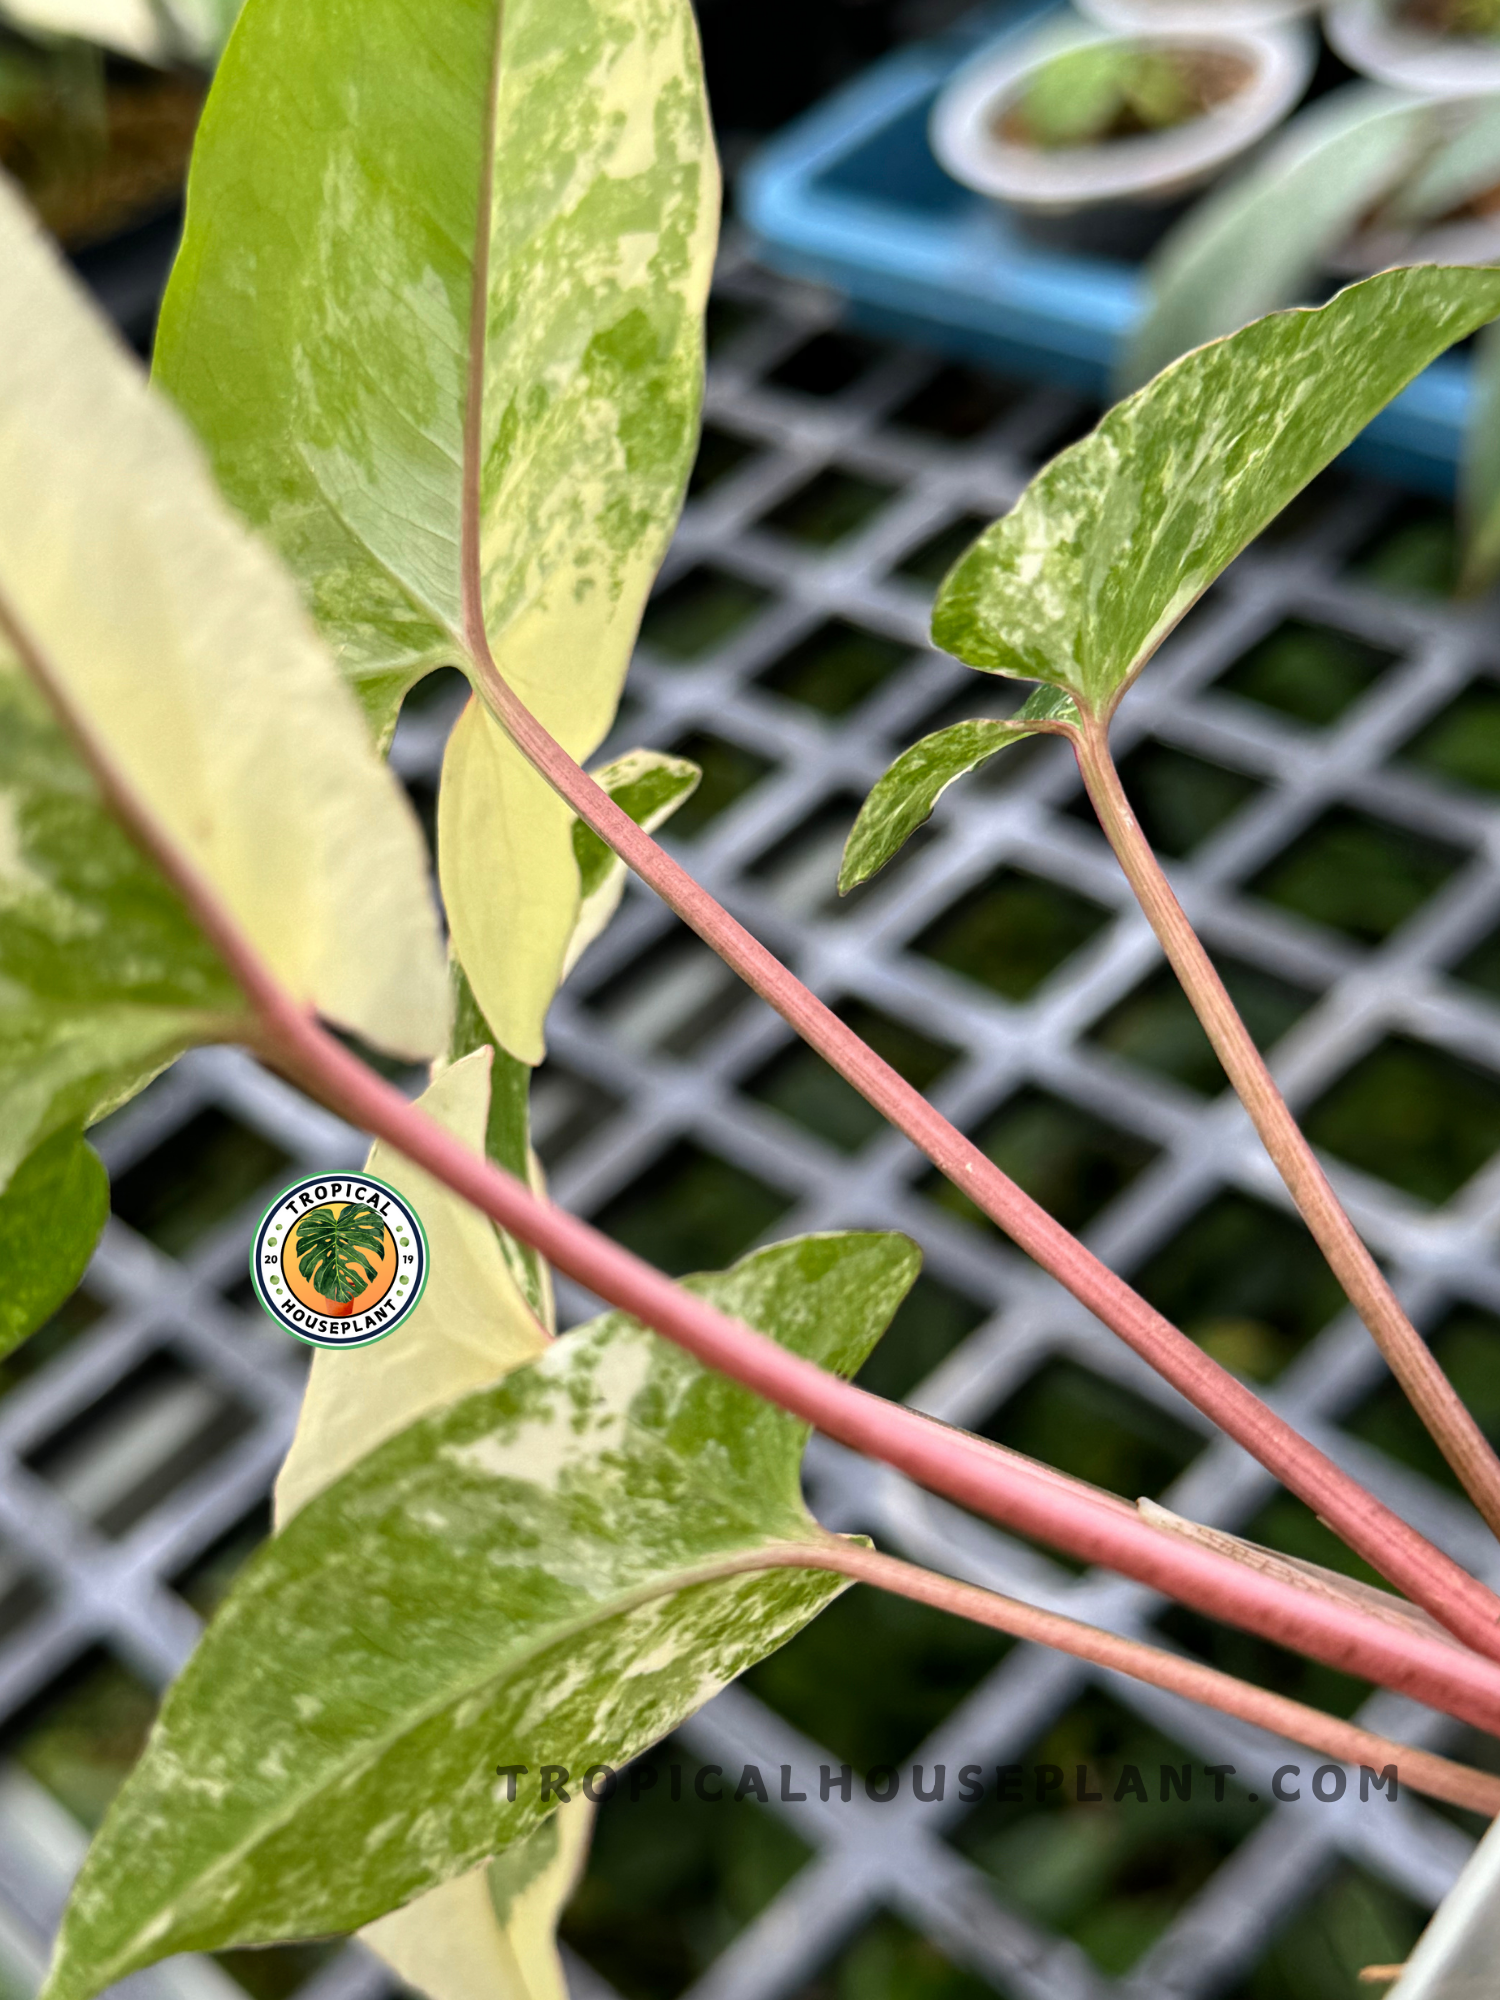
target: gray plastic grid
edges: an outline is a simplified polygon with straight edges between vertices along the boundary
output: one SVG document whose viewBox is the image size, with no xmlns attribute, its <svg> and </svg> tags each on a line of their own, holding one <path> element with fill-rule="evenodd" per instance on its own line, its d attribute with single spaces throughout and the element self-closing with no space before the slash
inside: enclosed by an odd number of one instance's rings
<svg viewBox="0 0 1500 2000">
<path fill-rule="evenodd" d="M 1156 948 L 1096 830 L 1069 810 L 1079 787 L 1066 753 L 1047 745 L 960 789 L 886 877 L 839 909 L 832 887 L 848 814 L 893 753 L 940 718 L 1006 710 L 1015 694 L 926 648 L 927 588 L 901 566 L 945 528 L 999 512 L 1088 413 L 1054 390 L 1018 391 L 963 442 L 898 420 L 943 364 L 913 351 L 875 347 L 848 384 L 817 395 L 770 379 L 837 321 L 837 303 L 728 259 L 718 295 L 733 327 L 716 346 L 707 403 L 720 472 L 690 504 L 663 577 L 663 597 L 704 565 L 762 594 L 756 613 L 684 662 L 646 632 L 613 748 L 712 737 L 763 775 L 680 845 L 699 877 L 829 1000 L 857 999 L 957 1052 L 931 1093 L 966 1128 L 1030 1085 L 1116 1129 L 1136 1170 L 1088 1222 L 1087 1239 L 1121 1270 L 1137 1271 L 1220 1189 L 1284 1209 L 1284 1195 L 1240 1112 L 1091 1042 L 1089 1032 L 1160 964 Z M 1211 946 L 1319 996 L 1275 1048 L 1274 1068 L 1293 1103 L 1304 1108 L 1392 1032 L 1500 1071 L 1500 1010 L 1444 972 L 1500 922 L 1500 809 L 1390 762 L 1394 750 L 1500 657 L 1480 614 L 1373 588 L 1346 573 L 1345 559 L 1396 502 L 1384 491 L 1343 482 L 1299 531 L 1247 554 L 1170 644 L 1121 715 L 1117 744 L 1166 743 L 1254 781 L 1254 791 L 1171 874 Z M 295 1173 L 355 1160 L 360 1139 L 236 1053 L 206 1050 L 186 1060 L 105 1129 L 100 1144 L 118 1185 L 164 1148 L 205 1143 L 203 1119 L 225 1118 L 269 1147 L 252 1190 L 173 1253 L 172 1219 L 113 1219 L 85 1285 L 99 1315 L 0 1400 L 0 1707 L 14 1718 L 91 1648 L 104 1647 L 150 1688 L 177 1671 L 198 1621 L 173 1584 L 262 1502 L 295 1420 L 303 1356 L 247 1307 L 242 1260 L 268 1191 Z M 1273 1490 L 1267 1478 L 1006 1243 L 935 1206 L 922 1192 L 923 1163 L 892 1133 L 843 1152 L 746 1090 L 792 1038 L 637 888 L 554 1007 L 535 1130 L 562 1203 L 618 1220 L 681 1143 L 698 1146 L 766 1193 L 767 1235 L 850 1226 L 904 1228 L 924 1244 L 929 1273 L 975 1303 L 980 1322 L 911 1394 L 946 1420 L 977 1427 L 1049 1358 L 1068 1357 L 1183 1423 L 1203 1445 L 1163 1498 L 1181 1511 L 1232 1529 L 1248 1524 Z M 998 1991 L 1018 1997 L 1227 1992 L 1342 1856 L 1429 1906 L 1463 1864 L 1469 1836 L 1407 1794 L 1394 1808 L 1280 1806 L 1266 1815 L 1121 1982 L 1019 1911 L 948 1839 L 962 1808 L 914 1804 L 906 1789 L 895 1806 L 779 1805 L 816 1854 L 692 1987 L 694 2000 L 767 2000 L 799 1990 L 876 1909 L 888 1909 Z M 809 1491 L 829 1525 L 874 1533 L 886 1548 L 1126 1632 L 1149 1632 L 1160 1601 L 1118 1578 L 1074 1575 L 1035 1550 L 819 1440 L 809 1454 Z M 1253 897 L 1244 883 L 1338 803 L 1459 851 L 1448 879 L 1374 950 Z M 1269 1773 L 1282 1748 L 1253 1730 L 1049 1653 L 1018 1646 L 959 1703 L 913 1762 L 1010 1761 L 1092 1683 L 1201 1759 Z M 1424 1327 L 1457 1299 L 1500 1311 L 1500 1174 L 1492 1160 L 1439 1208 L 1345 1166 L 1336 1175 L 1357 1220 Z M 1498 1552 L 1464 1505 L 1338 1426 L 1384 1377 L 1369 1338 L 1346 1312 L 1303 1347 L 1275 1381 L 1276 1406 L 1463 1562 L 1500 1584 Z M 912 947 L 936 919 L 1003 867 L 1041 878 L 1092 908 L 1094 933 L 1019 1001 L 989 992 Z M 83 1833 L 13 1755 L 0 1765 L 0 1972 L 21 1993 L 33 1989 Z M 1329 726 L 1309 729 L 1212 685 L 1251 645 L 1290 616 L 1347 632 L 1392 654 L 1391 666 Z M 892 643 L 893 671 L 861 702 L 831 716 L 775 690 L 778 663 L 832 617 Z M 694 1755 L 813 1773 L 832 1756 L 738 1686 L 681 1732 Z M 766 520 L 827 470 L 861 480 L 859 525 L 820 547 Z M 434 784 L 452 706 L 446 696 L 404 720 L 393 755 L 419 797 Z M 215 2000 L 241 1990 L 211 1961 L 183 1959 L 127 1982 L 144 1994 Z M 379 1993 L 389 1984 L 369 1954 L 349 1946 L 299 1988 L 307 2000 Z M 1360 1712 L 1375 1727 L 1440 1747 L 1453 1726 L 1408 1702 L 1379 1693 Z M 570 1954 L 575 2000 L 609 2000 L 601 1975 Z M 564 1284 L 565 1322 L 591 1306 Z"/>
</svg>

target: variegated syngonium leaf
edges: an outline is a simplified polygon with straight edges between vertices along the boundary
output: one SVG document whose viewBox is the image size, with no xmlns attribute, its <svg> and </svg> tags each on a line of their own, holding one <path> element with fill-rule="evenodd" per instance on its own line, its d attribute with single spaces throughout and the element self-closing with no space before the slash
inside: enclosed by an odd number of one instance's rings
<svg viewBox="0 0 1500 2000">
<path fill-rule="evenodd" d="M 933 617 L 934 641 L 972 666 L 1063 687 L 1088 711 L 1105 716 L 1162 639 L 1251 539 L 1437 354 L 1500 313 L 1500 271 L 1422 265 L 1385 273 L 1348 288 L 1323 307 L 1276 313 L 1173 364 L 1043 470 L 1010 513 L 985 532 L 943 583 Z"/>
<path fill-rule="evenodd" d="M 548 1339 L 508 1267 L 499 1236 L 485 1217 L 385 1145 L 375 1145 L 366 1168 L 405 1197 L 423 1217 L 432 1273 L 419 1304 L 395 1338 L 359 1350 L 315 1350 L 296 1435 L 276 1487 L 277 1527 L 358 1460 L 420 1416 L 500 1379 L 545 1351 Z M 363 1937 L 407 1983 L 439 2000 L 567 2000 L 551 1929 L 584 1856 L 592 1808 L 580 1796 L 527 1839 L 514 1845 L 496 1868 L 503 1894 L 492 1893 L 490 1863 L 429 1892 L 363 1930 Z M 420 1098 L 421 1109 L 477 1152 L 485 1151 L 493 1051 L 483 1046 L 446 1067 Z"/>
<path fill-rule="evenodd" d="M 638 748 L 590 774 L 637 826 L 650 833 L 663 826 L 699 787 L 702 769 L 688 759 Z M 562 976 L 571 971 L 590 944 L 600 937 L 619 907 L 626 881 L 627 868 L 602 839 L 580 820 L 573 821 L 573 846 L 580 879 L 580 912 L 568 945 Z"/>
<path fill-rule="evenodd" d="M 63 709 L 158 838 L 205 887 L 289 994 L 380 1047 L 415 1057 L 439 1052 L 447 1025 L 446 979 L 420 826 L 392 774 L 373 752 L 358 713 L 279 563 L 225 507 L 181 418 L 159 397 L 44 244 L 17 197 L 0 188 L 0 644 Z M 83 988 L 94 955 L 121 956 L 107 930 L 73 942 L 73 976 Z"/>
<path fill-rule="evenodd" d="M 502 673 L 566 750 L 583 759 L 603 740 L 616 709 L 641 610 L 675 522 L 696 440 L 702 373 L 702 316 L 716 240 L 719 184 L 689 0 L 378 0 L 250 0 L 217 76 L 195 152 L 185 239 L 162 316 L 155 367 L 208 445 L 226 492 L 282 549 L 383 741 L 408 686 L 440 660 L 475 669 L 475 605 Z M 444 895 L 460 954 L 487 1018 L 512 1054 L 535 1065 L 543 1051 L 515 997 L 518 968 L 555 983 L 576 913 L 571 816 L 488 717 L 473 711 L 459 725 L 443 779 L 445 819 L 466 837 L 439 843 Z M 503 941 L 507 978 L 472 946 L 484 932 Z"/>
<path fill-rule="evenodd" d="M 44 1323 L 74 1289 L 83 1275 L 109 1214 L 109 1179 L 100 1158 L 75 1130 L 56 1132 L 23 1162 L 0 1197 L 0 1270 L 5 1273 L 0 1292 L 0 1358 Z"/>
<path fill-rule="evenodd" d="M 28 1155 L 58 1134 L 74 1133 L 122 1103 L 189 1045 L 233 1035 L 245 1025 L 244 999 L 169 887 L 107 814 L 91 778 L 40 695 L 0 648 L 0 1189 Z"/>
<path fill-rule="evenodd" d="M 625 865 L 547 788 L 539 799 L 517 780 L 517 753 L 477 701 L 469 702 L 447 745 L 437 828 L 455 953 L 464 982 L 455 1029 L 464 1050 L 488 1039 L 510 1064 L 534 1065 L 544 1055 L 544 1021 L 559 984 L 610 921 L 624 892 Z M 591 774 L 631 820 L 653 832 L 694 792 L 702 774 L 692 762 L 657 751 L 634 750 Z M 524 1143 L 490 1155 L 523 1179 L 527 1170 Z M 488 995 L 488 1013 L 479 1006 L 478 993 Z"/>
<path fill-rule="evenodd" d="M 80 39 L 148 64 L 164 64 L 172 57 L 161 19 L 149 0 L 0 0 L 0 22 L 38 37 Z"/>
<path fill-rule="evenodd" d="M 168 1699 L 142 1759 L 119 1795 L 76 1882 L 46 1990 L 47 2000 L 77 2000 L 172 1952 L 351 1930 L 462 1874 L 535 1831 L 549 1811 L 536 1780 L 541 1763 L 618 1766 L 667 1733 L 731 1678 L 788 1638 L 843 1587 L 836 1577 L 800 1566 L 826 1539 L 802 1503 L 799 1472 L 807 1428 L 616 1313 L 560 1339 L 538 1361 L 412 1425 L 311 1500 L 245 1570 Z M 687 1281 L 718 1306 L 841 1374 L 858 1368 L 914 1279 L 920 1253 L 900 1236 L 810 1236 L 754 1254 L 727 1273 Z M 497 1766 L 530 1766 L 511 1803 Z"/>
<path fill-rule="evenodd" d="M 957 724 L 919 741 L 890 767 L 869 794 L 847 839 L 839 877 L 839 893 L 846 893 L 883 868 L 930 815 L 947 787 L 1005 748 L 1034 735 L 1066 733 L 1078 723 L 1078 711 L 1071 697 L 1053 688 L 1038 688 L 1012 718 L 978 719 Z"/>
<path fill-rule="evenodd" d="M 1231 177 L 1200 200 L 1158 246 L 1147 268 L 1148 304 L 1116 372 L 1116 391 L 1133 390 L 1189 349 L 1236 330 L 1254 318 L 1312 295 L 1330 253 L 1343 247 L 1357 226 L 1393 190 L 1409 183 L 1444 110 L 1374 83 L 1354 83 L 1323 95 L 1288 125 L 1246 171 Z"/>
</svg>

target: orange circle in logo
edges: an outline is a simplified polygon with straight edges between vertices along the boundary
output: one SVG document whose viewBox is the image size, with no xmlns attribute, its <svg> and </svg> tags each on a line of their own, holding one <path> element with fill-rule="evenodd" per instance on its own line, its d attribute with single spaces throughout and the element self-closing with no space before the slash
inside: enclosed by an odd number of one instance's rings
<svg viewBox="0 0 1500 2000">
<path fill-rule="evenodd" d="M 302 1222 L 313 1216 L 331 1215 L 335 1219 L 347 1209 L 365 1205 L 340 1201 L 323 1204 L 287 1230 L 282 1245 L 282 1274 L 288 1290 L 306 1308 L 329 1317 L 353 1317 L 378 1305 L 390 1293 L 399 1267 L 397 1248 L 389 1227 L 381 1223 L 383 1246 L 378 1258 L 368 1246 L 360 1253 L 376 1273 L 363 1290 L 346 1301 L 331 1300 L 316 1290 L 300 1268 L 301 1252 L 299 1238 Z"/>
</svg>

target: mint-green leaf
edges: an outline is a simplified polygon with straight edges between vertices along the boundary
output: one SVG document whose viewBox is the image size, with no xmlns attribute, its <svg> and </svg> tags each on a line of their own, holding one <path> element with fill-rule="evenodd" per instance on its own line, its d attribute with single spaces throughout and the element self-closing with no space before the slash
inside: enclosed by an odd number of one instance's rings
<svg viewBox="0 0 1500 2000">
<path fill-rule="evenodd" d="M 416 8 L 398 0 L 250 0 L 219 69 L 194 158 L 185 238 L 158 332 L 156 371 L 206 441 L 226 492 L 284 553 L 383 740 L 412 681 L 443 659 L 474 670 L 477 635 L 466 626 L 465 556 L 490 647 L 512 686 L 572 756 L 586 758 L 610 728 L 646 595 L 671 534 L 695 446 L 702 373 L 701 319 L 717 230 L 718 182 L 690 0 L 504 0 L 475 0 Z M 440 801 L 440 871 L 452 937 L 488 1022 L 510 1053 L 534 1064 L 543 1058 L 536 994 L 550 1000 L 576 919 L 571 816 L 487 715 L 472 713 L 453 732 Z"/>
<path fill-rule="evenodd" d="M 489 1159 L 522 1182 L 536 1182 L 538 1173 L 530 1143 L 530 1092 L 533 1069 L 503 1048 L 481 1011 L 462 967 L 455 960 L 452 967 L 454 1007 L 449 1059 L 455 1063 L 482 1047 L 492 1050 L 493 1065 L 484 1149 Z M 535 1316 L 550 1329 L 553 1324 L 553 1305 L 550 1279 L 540 1254 L 495 1224 L 494 1232 L 511 1273 Z"/>
<path fill-rule="evenodd" d="M 1441 101 L 1427 108 L 1434 139 L 1418 170 L 1404 178 L 1388 199 L 1387 212 L 1393 222 L 1411 227 L 1438 222 L 1459 212 L 1467 202 L 1490 193 L 1500 175 L 1500 103 L 1493 95 L 1464 100 Z"/>
<path fill-rule="evenodd" d="M 804 1507 L 799 1474 L 807 1428 L 614 1313 L 557 1341 L 537 1362 L 403 1431 L 306 1505 L 249 1566 L 166 1701 L 143 1758 L 118 1796 L 75 1885 L 46 1990 L 48 2000 L 78 2000 L 172 1952 L 351 1930 L 459 1875 L 532 1832 L 546 1816 L 534 1778 L 541 1763 L 622 1765 L 800 1627 L 842 1587 L 829 1575 L 760 1565 L 813 1552 L 823 1535 Z M 728 1273 L 688 1281 L 696 1292 L 824 1365 L 847 1375 L 862 1362 L 912 1282 L 920 1256 L 899 1236 L 809 1237 L 752 1255 Z M 505 1763 L 532 1767 L 513 1805 L 494 1770 Z"/>
<path fill-rule="evenodd" d="M 170 851 L 291 998 L 393 1054 L 433 1056 L 447 1033 L 446 978 L 420 825 L 393 774 L 371 748 L 358 711 L 280 563 L 223 502 L 181 417 L 160 397 L 47 245 L 18 197 L 0 183 L 0 622 L 4 647 L 68 714 L 162 852 Z M 92 947 L 78 936 L 74 954 L 83 964 Z"/>
<path fill-rule="evenodd" d="M 978 719 L 954 725 L 919 741 L 890 767 L 869 794 L 847 839 L 839 876 L 839 891 L 845 894 L 883 868 L 930 815 L 946 788 L 1005 748 L 1038 733 L 1062 733 L 1079 720 L 1073 699 L 1050 687 L 1036 690 L 1012 719 Z"/>
<path fill-rule="evenodd" d="M 1167 633 L 1254 536 L 1435 356 L 1500 313 L 1500 270 L 1425 266 L 1386 272 L 1349 288 L 1323 307 L 1275 314 L 1175 363 L 1042 470 L 1014 509 L 983 534 L 945 581 L 933 616 L 934 642 L 974 667 L 1064 687 L 1086 711 L 1106 714 Z"/>
<path fill-rule="evenodd" d="M 701 769 L 691 761 L 659 752 L 635 749 L 592 773 L 596 781 L 636 825 L 653 832 L 692 794 L 701 780 Z M 576 820 L 572 837 L 579 870 L 581 895 L 584 902 L 598 895 L 612 875 L 624 868 L 607 844 L 583 822 Z"/>
<path fill-rule="evenodd" d="M 1471 409 L 1460 470 L 1460 515 L 1464 540 L 1463 564 L 1460 587 L 1467 594 L 1477 593 L 1500 577 L 1500 333 L 1491 325 L 1475 343 L 1471 380 Z"/>
<path fill-rule="evenodd" d="M 186 235 L 158 334 L 156 370 L 206 440 L 226 491 L 287 555 L 379 726 L 389 722 L 404 687 L 435 661 L 466 654 L 461 564 L 466 405 L 473 372 L 483 387 L 478 439 L 484 600 L 489 639 L 513 679 L 543 683 L 569 738 L 599 740 L 618 697 L 616 625 L 632 629 L 670 531 L 693 449 L 701 375 L 700 317 L 716 220 L 717 186 L 688 0 L 507 0 L 473 0 L 416 10 L 394 0 L 251 0 L 214 84 L 194 160 Z M 478 355 L 471 348 L 476 282 L 484 287 Z"/>
<path fill-rule="evenodd" d="M 696 790 L 703 774 L 692 761 L 659 752 L 637 749 L 622 756 L 591 774 L 617 805 L 645 832 L 656 832 Z M 565 978 L 590 944 L 602 934 L 618 908 L 626 883 L 627 867 L 583 821 L 574 821 L 573 844 L 580 880 L 580 908 L 563 965 Z"/>
<path fill-rule="evenodd" d="M 44 1323 L 73 1290 L 85 1271 L 109 1213 L 109 1182 L 101 1160 L 75 1130 L 57 1132 L 21 1164 L 0 1199 L 0 1335 L 0 1356 L 5 1355 Z"/>
<path fill-rule="evenodd" d="M 1297 118 L 1253 166 L 1197 202 L 1154 252 L 1147 271 L 1150 302 L 1116 375 L 1119 391 L 1134 389 L 1185 352 L 1309 295 L 1326 259 L 1421 157 L 1434 131 L 1434 110 L 1376 84 L 1354 84 L 1330 93 Z"/>
<path fill-rule="evenodd" d="M 0 650 L 0 1186 L 43 1139 L 93 1122 L 126 1100 L 189 1045 L 233 1034 L 243 1021 L 244 999 L 175 896 L 108 815 L 89 776 L 39 695 Z"/>
</svg>

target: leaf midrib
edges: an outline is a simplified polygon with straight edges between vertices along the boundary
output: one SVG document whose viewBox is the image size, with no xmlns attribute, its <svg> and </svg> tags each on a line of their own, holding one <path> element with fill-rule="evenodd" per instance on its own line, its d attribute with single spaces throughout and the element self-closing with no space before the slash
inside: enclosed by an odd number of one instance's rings
<svg viewBox="0 0 1500 2000">
<path fill-rule="evenodd" d="M 790 1558 L 805 1550 L 810 1557 L 820 1546 L 816 1535 L 804 1542 L 778 1539 L 621 1594 L 607 1606 L 558 1623 L 535 1636 L 508 1657 L 502 1668 L 476 1680 L 463 1682 L 408 1714 L 398 1727 L 362 1744 L 361 1751 L 326 1771 L 278 1813 L 267 1816 L 246 1838 L 191 1879 L 182 1891 L 172 1897 L 168 1907 L 177 1912 L 288 1825 L 310 1801 L 349 1778 L 368 1771 L 406 1737 L 460 1701 L 510 1678 L 541 1652 L 657 1599 L 740 1574 L 777 1569 L 821 1569 L 828 1566 L 815 1560 L 766 1560 L 780 1550 Z M 97 1981 L 95 1992 L 127 1974 L 133 1954 L 149 1930 L 157 1932 L 153 1943 L 172 1934 L 161 1930 L 159 1905 L 149 1925 L 138 1925 L 130 1940 L 106 1962 L 108 1976 Z"/>
<path fill-rule="evenodd" d="M 805 1540 L 776 1535 L 736 1554 L 641 1585 L 576 1616 L 559 1621 L 526 1640 L 492 1672 L 439 1694 L 379 1737 L 365 1740 L 354 1755 L 325 1773 L 277 1814 L 268 1818 L 240 1844 L 193 1879 L 188 1893 L 197 1893 L 288 1824 L 309 1800 L 351 1775 L 372 1767 L 406 1736 L 460 1700 L 509 1677 L 539 1653 L 647 1603 L 724 1577 L 783 1567 L 822 1568 L 815 1560 L 804 1564 L 767 1562 L 769 1551 L 817 1550 L 826 1533 L 803 1507 L 809 1531 Z M 647 1441 L 651 1449 L 679 1459 L 681 1455 L 660 1432 L 645 1427 L 627 1408 L 623 1427 Z M 763 1533 L 740 1507 L 729 1513 L 751 1536 Z M 654 1344 L 660 1339 L 623 1314 L 617 1316 Z M 703 1490 L 706 1484 L 697 1474 L 696 1461 L 686 1485 L 689 1490 Z M 110 1963 L 119 1968 L 131 1955 L 127 1946 Z"/>
</svg>

